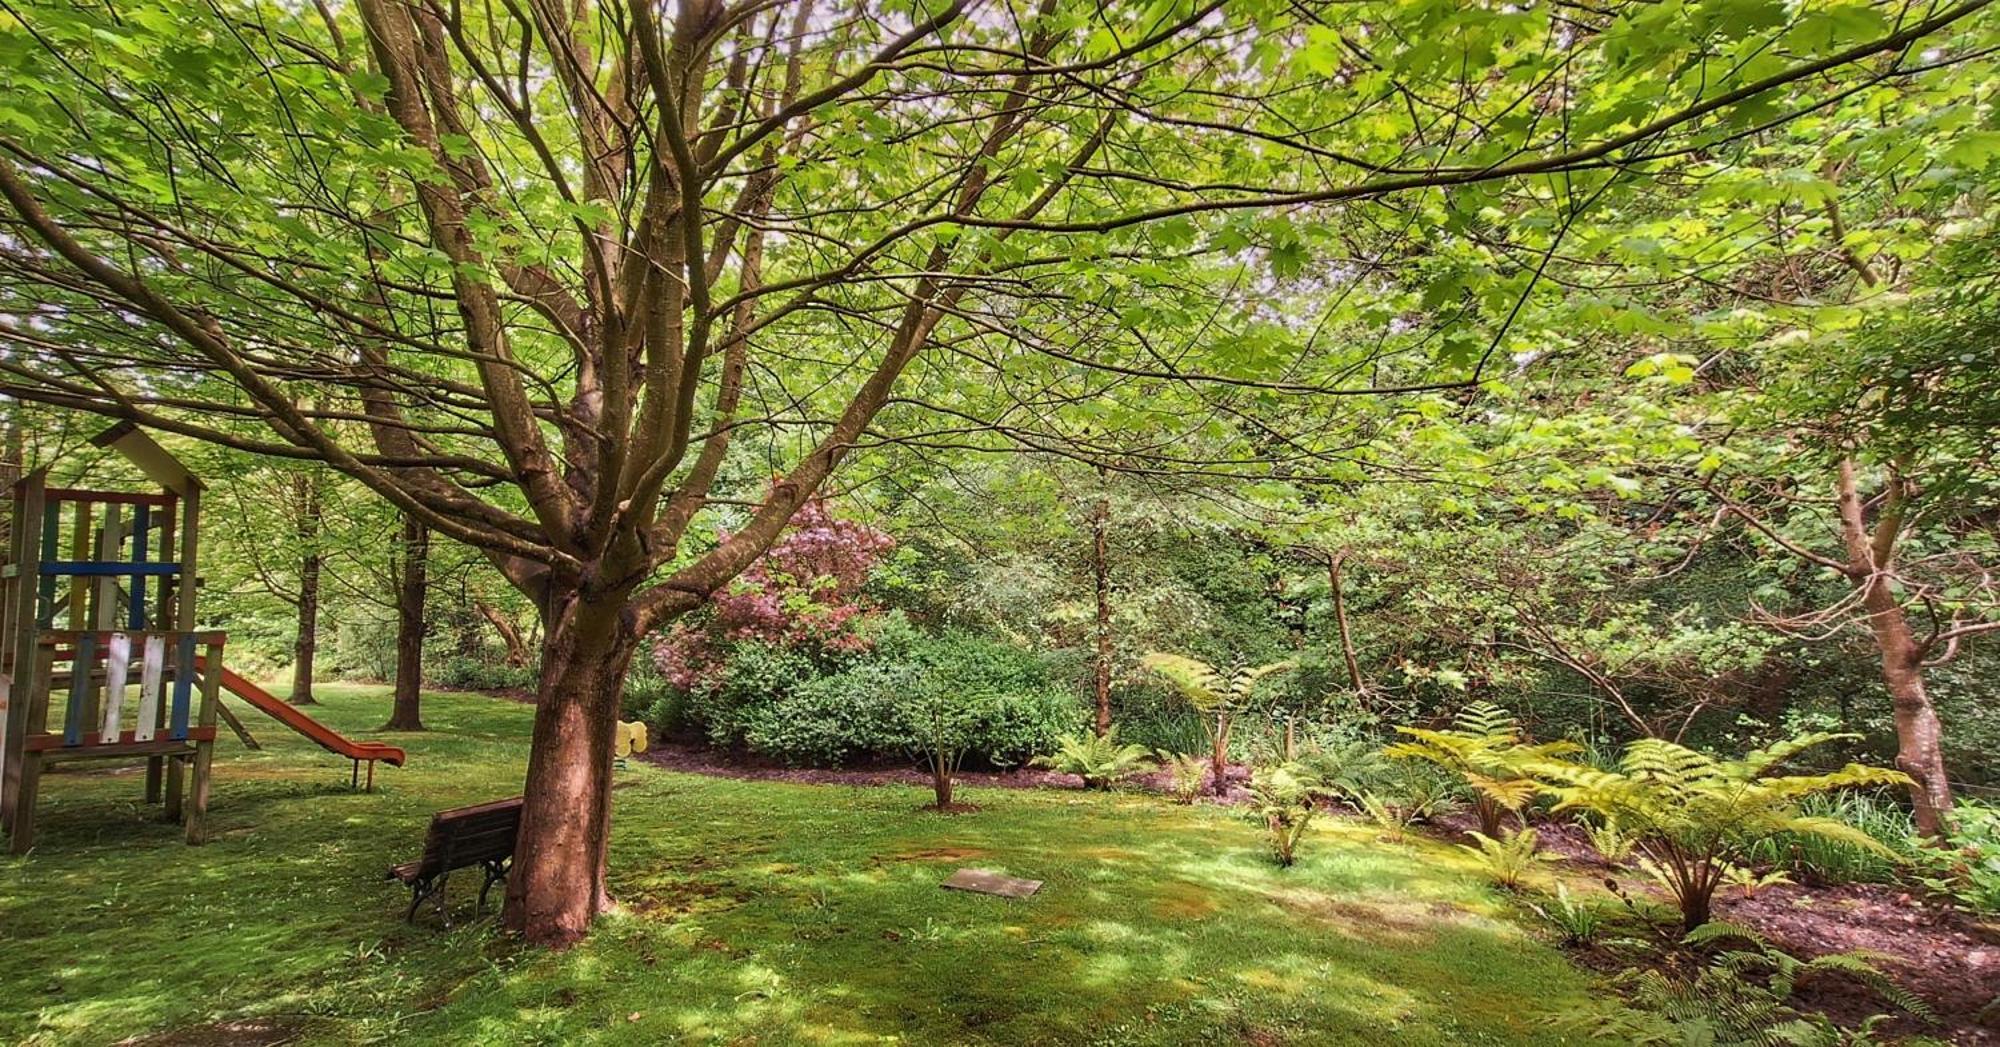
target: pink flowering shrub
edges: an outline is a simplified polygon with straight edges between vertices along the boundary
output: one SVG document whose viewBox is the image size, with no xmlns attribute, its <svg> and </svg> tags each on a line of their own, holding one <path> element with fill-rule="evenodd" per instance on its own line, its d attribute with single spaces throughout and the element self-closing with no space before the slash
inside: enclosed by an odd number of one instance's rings
<svg viewBox="0 0 2000 1047">
<path fill-rule="evenodd" d="M 877 610 L 860 595 L 871 573 L 896 546 L 892 536 L 867 524 L 834 516 L 824 498 L 815 497 L 800 509 L 779 539 L 726 589 L 713 595 L 704 611 L 675 623 L 654 645 L 653 656 L 664 677 L 674 686 L 688 692 L 719 677 L 734 644 L 756 641 L 813 654 L 854 654 L 867 650 L 870 642 L 860 628 Z"/>
</svg>

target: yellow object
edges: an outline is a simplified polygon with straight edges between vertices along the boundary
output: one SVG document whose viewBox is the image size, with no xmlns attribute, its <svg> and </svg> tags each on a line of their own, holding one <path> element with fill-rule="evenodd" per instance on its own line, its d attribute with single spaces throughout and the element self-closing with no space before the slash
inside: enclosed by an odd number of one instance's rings
<svg viewBox="0 0 2000 1047">
<path fill-rule="evenodd" d="M 614 743 L 614 756 L 620 760 L 632 754 L 644 753 L 648 747 L 648 727 L 643 721 L 621 722 L 617 723 L 617 731 Z"/>
</svg>

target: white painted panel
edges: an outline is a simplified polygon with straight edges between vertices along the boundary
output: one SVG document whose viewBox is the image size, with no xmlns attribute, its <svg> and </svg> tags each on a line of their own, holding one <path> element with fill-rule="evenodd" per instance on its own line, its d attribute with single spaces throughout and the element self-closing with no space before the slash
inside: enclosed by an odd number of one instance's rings
<svg viewBox="0 0 2000 1047">
<path fill-rule="evenodd" d="M 128 683 L 131 654 L 131 636 L 123 632 L 113 632 L 109 640 L 106 673 L 106 687 L 99 742 L 110 743 L 117 741 L 121 727 L 122 708 Z"/>
<path fill-rule="evenodd" d="M 144 641 L 138 719 L 134 734 L 135 741 L 150 741 L 155 737 L 161 697 L 161 689 L 166 651 L 165 637 L 158 635 L 148 635 Z"/>
</svg>

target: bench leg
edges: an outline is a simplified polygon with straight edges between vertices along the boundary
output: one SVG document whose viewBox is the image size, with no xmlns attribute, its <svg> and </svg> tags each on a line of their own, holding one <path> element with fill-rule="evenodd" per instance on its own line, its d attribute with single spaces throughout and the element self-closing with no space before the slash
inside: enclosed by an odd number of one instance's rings
<svg viewBox="0 0 2000 1047">
<path fill-rule="evenodd" d="M 420 905 L 430 892 L 433 883 L 428 880 L 418 880 L 412 887 L 412 900 L 406 913 L 406 923 L 414 924 L 414 917 Z"/>
<path fill-rule="evenodd" d="M 443 927 L 448 930 L 451 926 L 450 914 L 447 902 L 446 886 L 449 875 L 449 870 L 439 875 L 436 880 L 433 895 L 435 899 L 436 909 Z"/>
<path fill-rule="evenodd" d="M 475 912 L 476 917 L 483 914 L 483 910 L 490 888 L 497 883 L 505 883 L 509 858 L 484 863 L 485 879 L 480 892 Z"/>
</svg>

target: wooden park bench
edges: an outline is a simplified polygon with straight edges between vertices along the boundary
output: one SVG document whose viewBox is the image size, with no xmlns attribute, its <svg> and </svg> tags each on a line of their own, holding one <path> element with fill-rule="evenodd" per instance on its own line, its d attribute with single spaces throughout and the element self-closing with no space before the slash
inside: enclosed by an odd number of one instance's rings
<svg viewBox="0 0 2000 1047">
<path fill-rule="evenodd" d="M 386 876 L 410 887 L 413 895 L 405 920 L 412 923 L 419 906 L 427 899 L 434 899 L 438 912 L 446 927 L 451 926 L 444 893 L 449 874 L 454 870 L 479 867 L 485 871 L 476 913 L 482 912 L 488 892 L 493 885 L 505 881 L 519 829 L 524 798 L 513 798 L 435 812 L 426 834 L 421 858 L 389 868 Z"/>
</svg>

